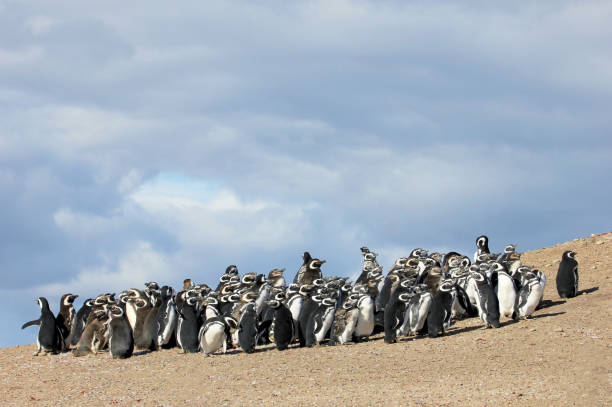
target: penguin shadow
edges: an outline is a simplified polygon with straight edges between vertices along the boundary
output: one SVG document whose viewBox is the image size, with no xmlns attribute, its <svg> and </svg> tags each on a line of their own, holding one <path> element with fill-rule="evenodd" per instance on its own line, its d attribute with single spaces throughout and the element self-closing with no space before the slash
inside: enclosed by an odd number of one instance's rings
<svg viewBox="0 0 612 407">
<path fill-rule="evenodd" d="M 467 326 L 462 328 L 446 330 L 443 336 L 452 336 L 457 334 L 462 333 L 468 332 L 476 330 L 483 329 L 483 325 L 477 325 Z M 423 336 L 426 337 L 428 336 Z"/>
<path fill-rule="evenodd" d="M 137 351 L 133 352 L 132 357 L 138 356 L 142 356 L 153 352 L 150 350 L 140 350 L 142 351 Z"/>
<path fill-rule="evenodd" d="M 560 311 L 562 312 L 544 313 L 545 314 L 532 315 L 530 319 L 536 319 L 550 317 L 561 315 L 567 313 L 564 311 Z"/>
<path fill-rule="evenodd" d="M 591 293 L 599 290 L 599 286 L 595 286 L 597 287 L 593 287 L 586 289 L 577 291 L 577 295 L 587 294 L 589 294 Z"/>
<path fill-rule="evenodd" d="M 552 307 L 558 305 L 563 304 L 567 301 L 563 300 L 556 301 L 550 300 L 543 300 L 538 309 L 544 309 Z"/>
</svg>

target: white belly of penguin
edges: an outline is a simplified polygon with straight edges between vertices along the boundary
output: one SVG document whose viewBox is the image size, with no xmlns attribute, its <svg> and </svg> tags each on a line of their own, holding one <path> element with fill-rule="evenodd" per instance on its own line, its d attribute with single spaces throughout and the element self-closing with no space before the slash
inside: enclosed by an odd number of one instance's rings
<svg viewBox="0 0 612 407">
<path fill-rule="evenodd" d="M 218 323 L 210 326 L 202 336 L 200 344 L 200 347 L 203 353 L 208 355 L 217 351 L 223 347 L 226 343 L 225 327 L 222 323 Z"/>
<path fill-rule="evenodd" d="M 468 278 L 467 283 L 465 290 L 470 302 L 473 306 L 478 307 L 478 296 L 476 283 L 472 278 Z"/>
<path fill-rule="evenodd" d="M 411 309 L 411 313 L 410 318 L 411 322 L 410 327 L 410 333 L 415 336 L 423 327 L 432 301 L 432 297 L 430 293 L 424 293 L 419 300 L 418 306 Z"/>
<path fill-rule="evenodd" d="M 530 316 L 535 310 L 539 303 L 542 293 L 542 288 L 540 284 L 533 284 L 529 292 L 527 300 L 523 307 L 519 311 L 520 316 L 525 317 Z"/>
<path fill-rule="evenodd" d="M 516 296 L 517 295 L 513 281 L 511 277 L 507 277 L 500 274 L 499 276 L 497 290 L 497 296 L 499 304 L 500 316 L 505 317 L 511 317 L 514 311 Z"/>
<path fill-rule="evenodd" d="M 292 315 L 293 322 L 297 321 L 298 318 L 302 307 L 303 299 L 301 296 L 296 296 L 290 299 L 289 309 Z"/>
<path fill-rule="evenodd" d="M 335 312 L 335 308 L 331 307 L 328 307 L 325 312 L 322 319 L 322 326 L 320 330 L 315 334 L 315 340 L 320 343 L 325 339 L 326 335 L 330 328 L 333 321 L 334 316 Z"/>
<path fill-rule="evenodd" d="M 370 296 L 360 301 L 358 318 L 354 334 L 358 337 L 366 337 L 372 334 L 374 327 L 374 303 Z"/>
<path fill-rule="evenodd" d="M 136 322 L 137 317 L 136 314 L 135 305 L 129 301 L 128 301 L 125 306 L 126 311 L 126 315 L 131 328 L 134 330 Z"/>
<path fill-rule="evenodd" d="M 177 322 L 177 315 L 174 307 L 169 307 L 167 311 L 167 322 L 161 335 L 160 345 L 166 345 L 169 341 L 174 330 L 175 330 Z"/>
</svg>

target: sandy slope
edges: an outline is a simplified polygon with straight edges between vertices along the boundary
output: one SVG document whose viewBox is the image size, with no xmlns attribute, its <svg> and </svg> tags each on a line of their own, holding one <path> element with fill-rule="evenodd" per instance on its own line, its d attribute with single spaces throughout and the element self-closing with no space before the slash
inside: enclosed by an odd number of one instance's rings
<svg viewBox="0 0 612 407">
<path fill-rule="evenodd" d="M 612 234 L 605 234 L 523 254 L 524 263 L 535 265 L 546 272 L 550 282 L 545 293 L 546 307 L 536 312 L 534 320 L 517 322 L 504 321 L 503 328 L 483 330 L 477 318 L 457 322 L 447 336 L 436 339 L 422 338 L 386 346 L 379 336 L 369 342 L 355 345 L 301 349 L 279 352 L 272 348 L 265 348 L 250 356 L 238 351 L 208 358 L 198 355 L 183 355 L 173 350 L 138 355 L 128 360 L 111 360 L 108 354 L 78 358 L 71 355 L 32 357 L 34 345 L 0 349 L 0 405 L 56 405 L 132 405 L 155 406 L 210 405 L 364 405 L 428 405 L 451 406 L 460 405 L 497 406 L 504 402 L 510 405 L 556 405 L 597 406 L 612 405 L 612 336 L 611 332 L 612 288 Z M 561 254 L 566 249 L 577 251 L 580 270 L 582 295 L 566 302 L 557 296 L 554 279 Z"/>
</svg>

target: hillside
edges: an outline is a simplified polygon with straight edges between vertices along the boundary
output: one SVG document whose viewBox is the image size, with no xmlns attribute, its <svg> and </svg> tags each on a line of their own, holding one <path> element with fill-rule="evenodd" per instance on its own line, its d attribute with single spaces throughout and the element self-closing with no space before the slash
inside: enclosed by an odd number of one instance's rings
<svg viewBox="0 0 612 407">
<path fill-rule="evenodd" d="M 398 344 L 386 345 L 378 335 L 364 344 L 289 350 L 281 353 L 269 346 L 249 355 L 234 350 L 222 355 L 207 358 L 199 354 L 184 355 L 175 350 L 139 354 L 127 360 L 112 360 L 107 353 L 77 359 L 71 355 L 33 357 L 34 345 L 0 349 L 0 396 L 2 405 L 65 405 L 177 406 L 188 405 L 326 405 L 351 406 L 386 405 L 491 406 L 507 403 L 511 405 L 587 405 L 600 406 L 612 404 L 612 336 L 611 329 L 612 291 L 612 232 L 522 254 L 522 262 L 542 269 L 549 279 L 545 294 L 545 306 L 534 314 L 534 319 L 515 323 L 504 319 L 501 329 L 482 329 L 478 318 L 457 321 L 446 336 L 438 338 L 401 339 Z M 565 250 L 576 250 L 579 266 L 581 295 L 566 302 L 557 296 L 554 279 L 561 255 Z"/>
</svg>

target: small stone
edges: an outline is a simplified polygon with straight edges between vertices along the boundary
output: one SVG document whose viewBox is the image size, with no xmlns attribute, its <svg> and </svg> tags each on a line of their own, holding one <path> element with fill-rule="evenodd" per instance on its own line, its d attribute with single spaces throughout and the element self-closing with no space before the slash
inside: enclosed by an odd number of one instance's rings
<svg viewBox="0 0 612 407">
<path fill-rule="evenodd" d="M 604 241 L 603 240 L 599 240 L 595 242 L 595 244 L 600 245 L 604 244 Z"/>
<path fill-rule="evenodd" d="M 552 331 L 555 332 L 564 332 L 563 328 L 559 327 L 557 327 Z"/>
<path fill-rule="evenodd" d="M 532 328 L 531 327 L 530 332 L 535 332 L 536 330 L 536 328 Z"/>
</svg>

